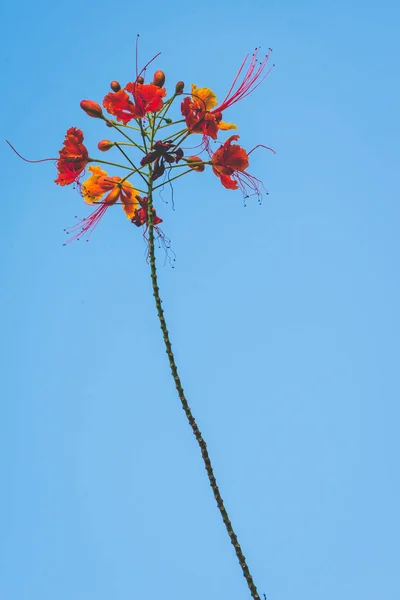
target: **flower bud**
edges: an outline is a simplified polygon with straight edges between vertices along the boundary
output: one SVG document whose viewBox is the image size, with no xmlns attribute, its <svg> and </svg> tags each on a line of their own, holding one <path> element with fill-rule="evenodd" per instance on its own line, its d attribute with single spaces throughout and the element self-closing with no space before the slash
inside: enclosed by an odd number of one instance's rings
<svg viewBox="0 0 400 600">
<path fill-rule="evenodd" d="M 114 143 L 108 140 L 100 140 L 98 144 L 98 149 L 103 152 L 105 152 L 109 150 L 113 147 Z"/>
<path fill-rule="evenodd" d="M 144 78 L 142 77 L 138 77 L 136 81 L 136 83 L 140 84 L 144 84 Z"/>
<path fill-rule="evenodd" d="M 187 163 L 190 168 L 197 172 L 203 172 L 205 168 L 205 166 L 203 163 L 201 158 L 197 156 L 191 156 L 187 158 Z M 195 164 L 198 163 L 200 164 Z"/>
<path fill-rule="evenodd" d="M 154 85 L 158 86 L 156 87 L 161 87 L 164 85 L 165 81 L 165 74 L 162 70 L 158 70 L 154 73 L 153 84 Z"/>
<path fill-rule="evenodd" d="M 118 92 L 121 88 L 121 87 L 118 81 L 113 80 L 110 84 L 111 89 L 115 92 Z"/>
<path fill-rule="evenodd" d="M 99 104 L 93 101 L 89 100 L 82 100 L 80 104 L 81 108 L 90 116 L 94 118 L 104 118 L 103 115 L 102 110 Z"/>
<path fill-rule="evenodd" d="M 178 95 L 182 94 L 184 89 L 184 82 L 182 81 L 178 81 L 175 87 L 175 94 Z"/>
</svg>

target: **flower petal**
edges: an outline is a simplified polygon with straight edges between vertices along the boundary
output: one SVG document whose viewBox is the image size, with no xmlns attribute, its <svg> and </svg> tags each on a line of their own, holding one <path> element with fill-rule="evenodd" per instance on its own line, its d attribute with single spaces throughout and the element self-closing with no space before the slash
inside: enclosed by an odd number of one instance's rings
<svg viewBox="0 0 400 600">
<path fill-rule="evenodd" d="M 220 121 L 218 124 L 218 128 L 221 130 L 227 130 L 238 129 L 236 125 L 232 123 L 227 123 L 223 121 Z"/>
<path fill-rule="evenodd" d="M 209 88 L 199 88 L 193 83 L 191 87 L 192 89 L 192 96 L 193 100 L 197 102 L 202 110 L 211 111 L 217 104 L 217 98 L 214 92 Z"/>
<path fill-rule="evenodd" d="M 129 182 L 123 182 L 120 197 L 122 207 L 128 219 L 132 219 L 134 217 L 139 205 L 137 198 L 139 194 L 133 187 Z"/>
</svg>

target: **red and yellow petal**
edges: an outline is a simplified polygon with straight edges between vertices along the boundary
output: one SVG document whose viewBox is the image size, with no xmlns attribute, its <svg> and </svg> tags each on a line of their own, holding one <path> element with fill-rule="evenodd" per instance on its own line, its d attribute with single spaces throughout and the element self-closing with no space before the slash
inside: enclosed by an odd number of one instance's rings
<svg viewBox="0 0 400 600">
<path fill-rule="evenodd" d="M 123 182 L 120 197 L 122 207 L 128 219 L 132 219 L 135 215 L 139 205 L 137 198 L 140 194 L 133 187 L 129 182 Z"/>
<path fill-rule="evenodd" d="M 93 174 L 81 185 L 81 192 L 86 203 L 91 204 L 99 201 L 105 193 L 111 191 L 120 179 L 119 177 L 109 177 L 106 171 L 105 171 L 98 166 L 90 166 L 89 171 Z"/>
<path fill-rule="evenodd" d="M 202 110 L 207 111 L 211 111 L 217 104 L 217 98 L 214 92 L 209 88 L 199 88 L 193 83 L 191 87 L 192 91 L 192 96 L 193 100 L 199 104 Z"/>
</svg>

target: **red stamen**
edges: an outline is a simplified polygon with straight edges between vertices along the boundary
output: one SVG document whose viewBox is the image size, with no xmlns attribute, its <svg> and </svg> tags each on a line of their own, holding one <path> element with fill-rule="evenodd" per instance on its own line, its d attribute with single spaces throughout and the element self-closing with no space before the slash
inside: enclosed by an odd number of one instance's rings
<svg viewBox="0 0 400 600">
<path fill-rule="evenodd" d="M 37 160 L 30 160 L 25 158 L 20 154 L 16 151 L 16 150 L 8 140 L 5 140 L 6 142 L 17 155 L 20 158 L 26 162 L 31 163 L 37 163 L 49 161 L 57 161 L 60 159 L 58 158 L 49 158 Z"/>
<path fill-rule="evenodd" d="M 270 147 L 267 146 L 262 144 L 258 144 L 251 150 L 247 153 L 249 155 L 256 149 L 259 147 L 262 147 L 268 150 L 269 150 L 275 154 L 276 154 L 275 150 Z"/>
<path fill-rule="evenodd" d="M 138 77 L 138 50 L 139 34 L 137 34 L 136 41 L 136 81 Z"/>
<path fill-rule="evenodd" d="M 238 101 L 244 98 L 255 90 L 269 74 L 274 65 L 261 77 L 271 53 L 271 48 L 264 58 L 259 64 L 258 68 L 256 68 L 257 62 L 257 55 L 259 51 L 258 47 L 253 54 L 247 71 L 241 83 L 235 92 L 233 93 L 234 88 L 248 58 L 248 54 L 245 58 L 229 90 L 227 95 L 220 106 L 213 111 L 217 110 L 222 111 Z"/>
<path fill-rule="evenodd" d="M 143 73 L 144 75 L 147 68 L 161 53 L 162 52 L 159 52 L 143 67 L 138 76 L 141 76 Z"/>
<path fill-rule="evenodd" d="M 86 240 L 88 242 L 94 230 L 107 210 L 111 205 L 107 203 L 102 203 L 98 208 L 89 215 L 83 219 L 79 219 L 77 223 L 69 228 L 65 229 L 65 231 L 68 235 L 71 234 L 75 234 L 64 244 L 65 246 L 75 240 L 79 240 L 82 235 L 91 230 Z"/>
<path fill-rule="evenodd" d="M 236 171 L 232 176 L 237 182 L 240 190 L 245 198 L 257 195 L 257 196 L 261 204 L 262 196 L 261 187 L 268 195 L 268 192 L 264 186 L 263 182 L 259 179 L 254 176 L 249 174 L 245 172 Z"/>
</svg>

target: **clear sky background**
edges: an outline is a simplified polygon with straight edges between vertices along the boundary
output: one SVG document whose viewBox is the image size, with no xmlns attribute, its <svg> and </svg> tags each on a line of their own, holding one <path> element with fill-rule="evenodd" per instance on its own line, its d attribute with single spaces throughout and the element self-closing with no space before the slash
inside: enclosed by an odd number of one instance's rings
<svg viewBox="0 0 400 600">
<path fill-rule="evenodd" d="M 159 252 L 160 284 L 170 331 L 187 396 L 209 446 L 221 490 L 258 587 L 271 600 L 396 600 L 400 599 L 399 368 L 399 55 L 398 36 L 400 9 L 397 2 L 237 1 L 210 3 L 155 2 L 141 3 L 12 1 L 2 10 L 2 132 L 28 159 L 56 156 L 68 126 L 81 127 L 92 155 L 97 141 L 111 132 L 78 108 L 83 97 L 101 101 L 112 79 L 126 82 L 133 79 L 135 35 L 139 31 L 141 63 L 162 51 L 155 68 L 164 68 L 170 90 L 177 80 L 210 86 L 222 100 L 244 55 L 258 45 L 273 48 L 276 67 L 260 89 L 223 115 L 240 126 L 241 141 L 247 149 L 260 142 L 272 146 L 278 153 L 253 152 L 250 172 L 263 180 L 270 193 L 260 206 L 251 198 L 244 209 L 240 192 L 226 191 L 212 173 L 190 175 L 175 184 L 175 211 L 168 188 L 155 202 L 177 257 L 175 270 L 163 265 L 163 252 Z M 169 600 L 242 600 L 250 597 L 213 499 L 199 453 L 174 390 L 155 313 L 143 239 L 118 208 L 109 211 L 90 240 L 63 247 L 64 229 L 89 211 L 75 190 L 55 186 L 53 164 L 28 165 L 2 144 L 1 325 L 0 498 L 0 598 L 6 600 L 118 600 L 157 598 Z"/>
</svg>

